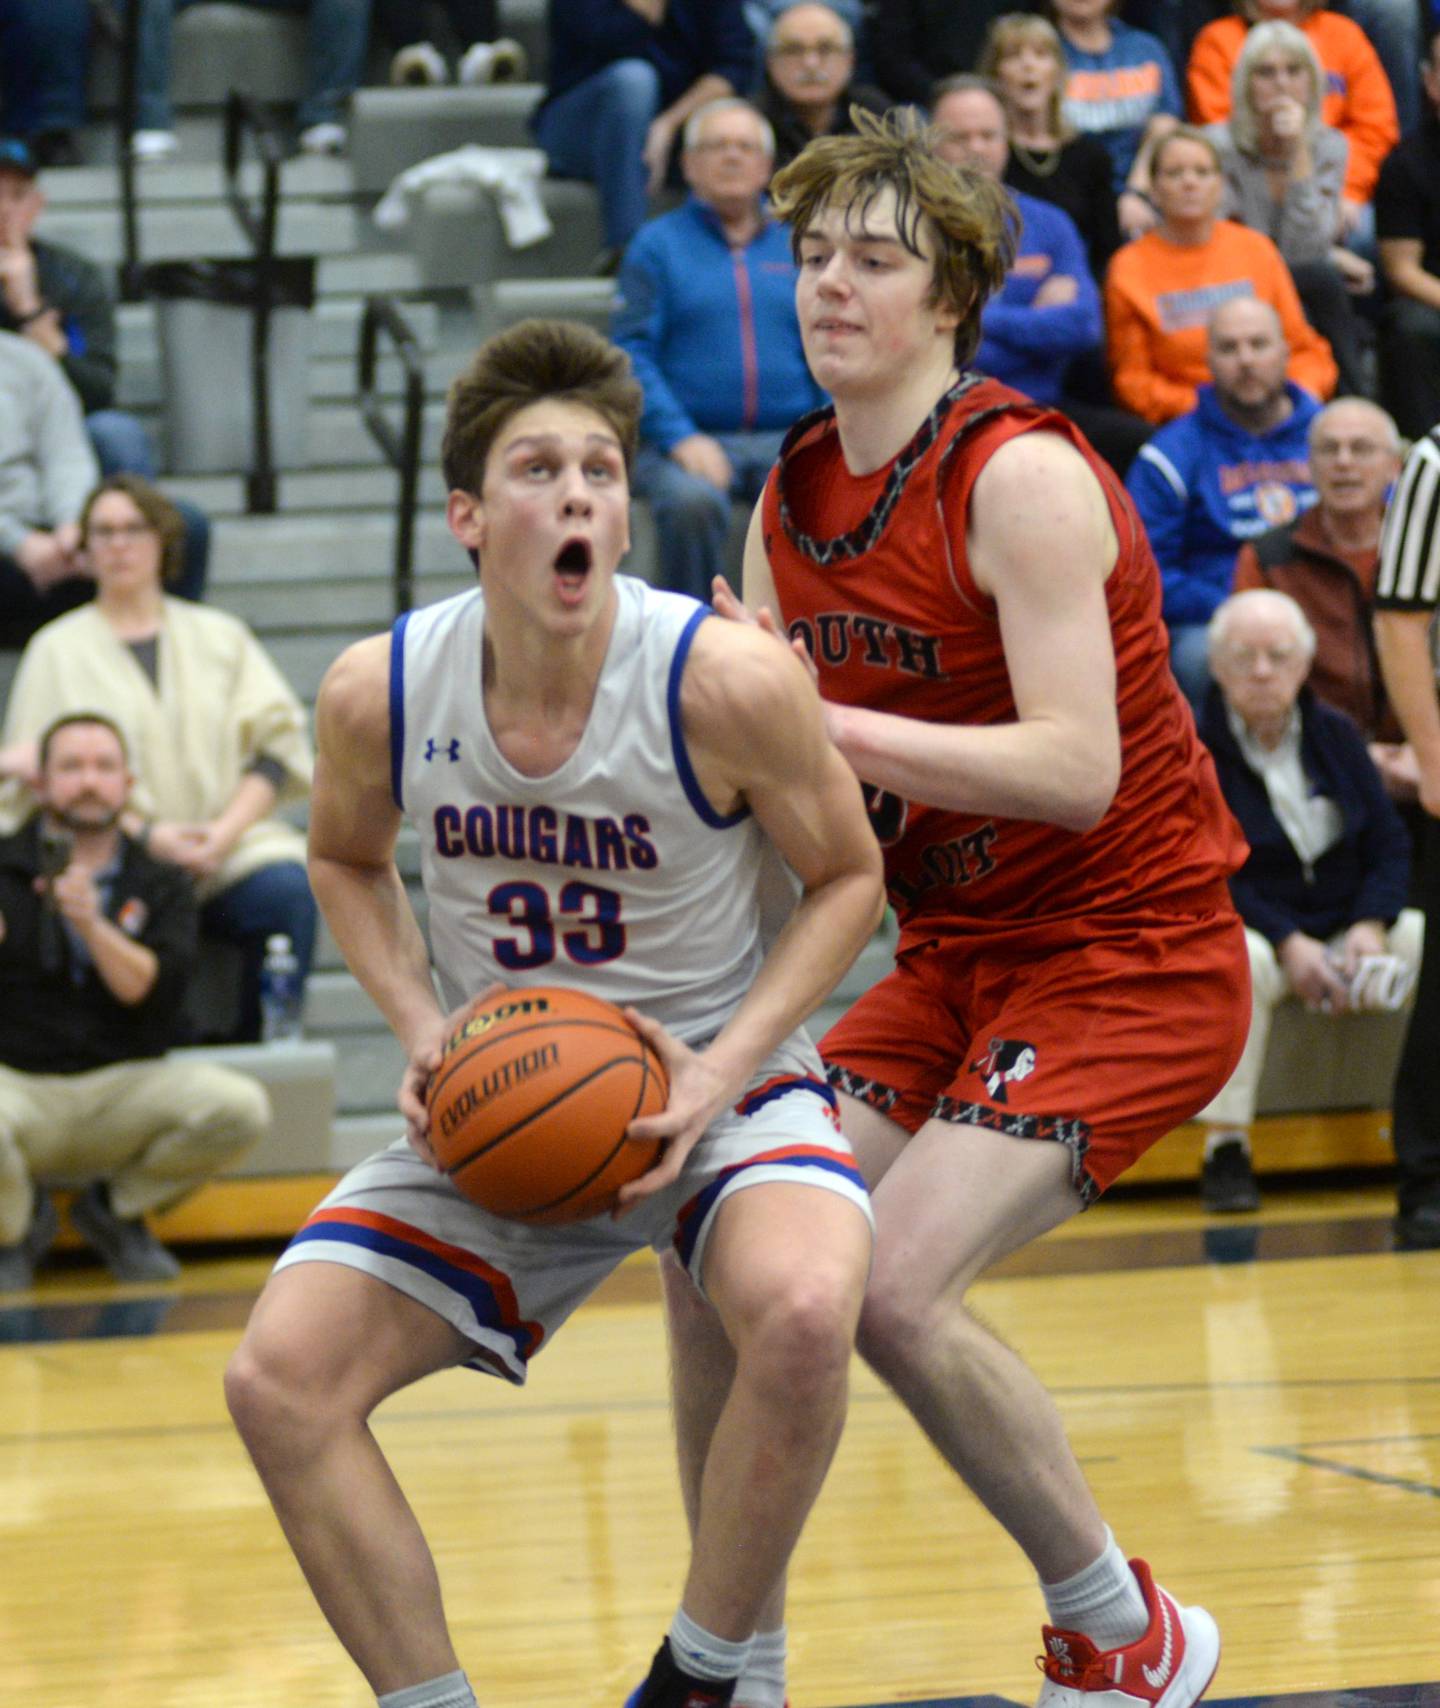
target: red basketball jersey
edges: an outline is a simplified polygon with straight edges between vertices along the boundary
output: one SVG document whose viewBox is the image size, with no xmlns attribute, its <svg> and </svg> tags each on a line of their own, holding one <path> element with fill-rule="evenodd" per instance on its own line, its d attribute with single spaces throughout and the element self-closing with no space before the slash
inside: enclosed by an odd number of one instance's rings
<svg viewBox="0 0 1440 1708">
<path fill-rule="evenodd" d="M 1116 661 L 1122 768 L 1116 796 L 1098 827 L 1079 835 L 1048 823 L 935 809 L 867 787 L 874 829 L 884 847 L 889 894 L 907 934 L 1012 930 L 1016 923 L 1068 922 L 1097 913 L 1138 916 L 1225 905 L 1223 880 L 1242 863 L 1247 848 L 1221 796 L 1213 765 L 1170 673 L 1157 566 L 1128 495 L 1071 422 L 994 381 L 968 374 L 946 395 L 895 461 L 871 476 L 853 477 L 845 468 L 833 413 L 811 417 L 794 428 L 763 494 L 763 535 L 788 633 L 803 636 L 817 665 L 824 698 L 935 723 L 993 725 L 1017 720 L 994 601 L 976 587 L 966 557 L 967 509 L 973 482 L 998 445 L 1040 427 L 1072 442 L 1101 482 L 1120 544 L 1106 592 Z"/>
</svg>

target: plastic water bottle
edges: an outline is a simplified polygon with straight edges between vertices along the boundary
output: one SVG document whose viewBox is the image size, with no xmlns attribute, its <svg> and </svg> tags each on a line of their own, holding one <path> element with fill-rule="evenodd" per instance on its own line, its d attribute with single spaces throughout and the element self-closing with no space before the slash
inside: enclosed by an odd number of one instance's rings
<svg viewBox="0 0 1440 1708">
<path fill-rule="evenodd" d="M 282 933 L 267 938 L 260 985 L 261 1033 L 263 1043 L 278 1043 L 301 1037 L 301 1018 L 303 987 L 298 961 L 290 938 Z"/>
</svg>

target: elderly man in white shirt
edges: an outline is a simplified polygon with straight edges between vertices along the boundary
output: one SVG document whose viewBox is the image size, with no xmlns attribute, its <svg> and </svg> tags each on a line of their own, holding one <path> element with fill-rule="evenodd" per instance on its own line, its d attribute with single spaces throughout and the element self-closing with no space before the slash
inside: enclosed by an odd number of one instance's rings
<svg viewBox="0 0 1440 1708">
<path fill-rule="evenodd" d="M 1251 846 L 1250 858 L 1230 884 L 1245 925 L 1253 980 L 1250 1041 L 1231 1079 L 1199 1118 L 1208 1128 L 1201 1193 L 1214 1211 L 1254 1210 L 1260 1202 L 1250 1159 L 1250 1132 L 1274 1008 L 1290 996 L 1323 1013 L 1404 1006 L 1419 959 L 1424 917 L 1404 907 L 1410 883 L 1410 840 L 1357 726 L 1345 714 L 1319 700 L 1305 685 L 1315 650 L 1315 634 L 1298 603 L 1285 594 L 1269 589 L 1236 593 L 1216 610 L 1209 628 L 1209 663 L 1214 682 L 1200 730 L 1214 757 L 1223 791 Z"/>
</svg>

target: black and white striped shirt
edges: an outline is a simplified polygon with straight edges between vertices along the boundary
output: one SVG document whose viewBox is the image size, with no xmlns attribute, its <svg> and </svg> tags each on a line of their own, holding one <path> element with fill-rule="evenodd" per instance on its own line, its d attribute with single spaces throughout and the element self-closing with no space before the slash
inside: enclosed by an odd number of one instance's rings
<svg viewBox="0 0 1440 1708">
<path fill-rule="evenodd" d="M 1416 442 L 1405 463 L 1383 526 L 1374 602 L 1377 609 L 1400 610 L 1434 610 L 1440 602 L 1440 425 Z"/>
</svg>

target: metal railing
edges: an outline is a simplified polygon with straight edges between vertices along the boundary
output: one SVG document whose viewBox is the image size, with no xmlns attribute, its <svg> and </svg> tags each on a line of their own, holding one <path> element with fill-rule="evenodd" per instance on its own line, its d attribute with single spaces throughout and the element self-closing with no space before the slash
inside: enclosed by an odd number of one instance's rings
<svg viewBox="0 0 1440 1708">
<path fill-rule="evenodd" d="M 144 296 L 143 266 L 140 251 L 136 163 L 130 147 L 138 112 L 138 64 L 139 0 L 92 0 L 92 9 L 97 27 L 110 37 L 118 49 L 120 78 L 116 114 L 116 152 L 120 189 L 122 258 L 118 271 L 119 292 L 124 301 L 138 301 Z"/>
<path fill-rule="evenodd" d="M 419 340 L 394 299 L 374 294 L 366 298 L 359 336 L 357 389 L 361 414 L 371 435 L 400 479 L 393 565 L 393 597 L 396 616 L 410 609 L 414 602 L 414 546 L 425 392 L 424 360 Z M 403 413 L 398 429 L 388 417 L 379 394 L 377 378 L 382 333 L 400 359 L 405 375 Z"/>
<path fill-rule="evenodd" d="M 285 155 L 283 136 L 279 123 L 264 104 L 232 88 L 225 106 L 223 165 L 227 202 L 251 245 L 255 272 L 251 353 L 252 425 L 252 465 L 247 477 L 247 508 L 251 513 L 272 514 L 277 506 L 277 479 L 273 461 L 269 356 L 271 323 L 275 292 L 274 264 L 280 197 L 280 171 Z M 245 135 L 252 135 L 262 170 L 260 197 L 255 207 L 246 200 L 239 181 Z"/>
</svg>

